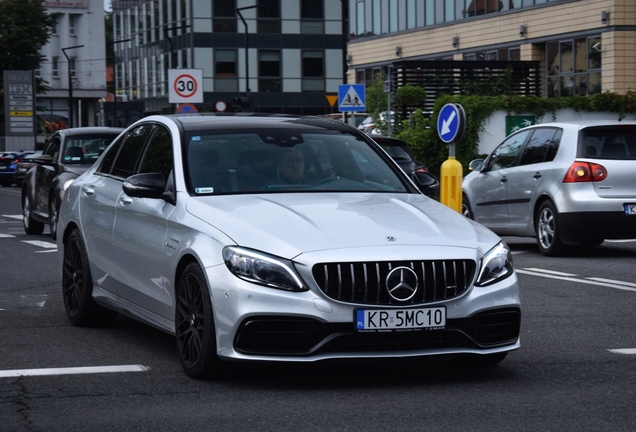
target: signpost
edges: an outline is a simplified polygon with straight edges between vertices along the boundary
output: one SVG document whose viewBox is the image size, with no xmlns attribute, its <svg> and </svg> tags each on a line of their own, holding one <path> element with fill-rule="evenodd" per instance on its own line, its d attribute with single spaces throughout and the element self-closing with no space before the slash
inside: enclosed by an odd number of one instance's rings
<svg viewBox="0 0 636 432">
<path fill-rule="evenodd" d="M 5 90 L 5 114 L 6 136 L 34 136 L 35 104 L 32 71 L 25 71 L 5 70 L 3 75 Z"/>
<path fill-rule="evenodd" d="M 455 159 L 455 141 L 459 141 L 464 136 L 466 122 L 465 111 L 461 105 L 449 103 L 440 110 L 437 123 L 437 131 L 441 140 L 449 144 L 449 158 L 441 165 L 441 185 L 440 202 L 461 213 L 462 211 L 462 190 L 461 186 L 463 176 L 461 163 Z"/>
<path fill-rule="evenodd" d="M 181 104 L 182 103 L 203 103 L 202 69 L 168 69 L 168 77 L 169 103 Z"/>
<path fill-rule="evenodd" d="M 338 94 L 338 108 L 340 112 L 362 112 L 366 110 L 366 97 L 364 84 L 345 84 L 343 85 L 339 85 Z"/>
<path fill-rule="evenodd" d="M 194 105 L 190 104 L 180 104 L 175 111 L 176 114 L 191 114 L 198 113 L 197 109 Z"/>
</svg>

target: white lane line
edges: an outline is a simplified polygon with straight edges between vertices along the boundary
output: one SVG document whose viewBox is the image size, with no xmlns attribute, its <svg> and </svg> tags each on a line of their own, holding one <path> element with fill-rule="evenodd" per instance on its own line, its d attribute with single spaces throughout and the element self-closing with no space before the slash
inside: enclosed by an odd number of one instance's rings
<svg viewBox="0 0 636 432">
<path fill-rule="evenodd" d="M 23 217 L 23 215 L 0 215 L 0 216 L 8 218 L 21 220 Z"/>
<path fill-rule="evenodd" d="M 628 286 L 632 287 L 636 287 L 636 283 L 627 282 L 601 278 L 587 278 L 585 279 L 601 282 L 605 282 L 620 285 Z"/>
<path fill-rule="evenodd" d="M 36 376 L 68 375 L 81 374 L 111 373 L 120 372 L 144 372 L 150 370 L 150 368 L 142 365 L 122 365 L 120 366 L 109 366 L 87 367 L 52 368 L 38 369 L 33 369 L 11 370 L 0 371 L 0 378 L 5 377 Z"/>
<path fill-rule="evenodd" d="M 529 251 L 512 251 L 512 254 L 515 255 L 526 253 Z"/>
<path fill-rule="evenodd" d="M 621 354 L 636 355 L 636 348 L 630 348 L 626 349 L 609 349 L 608 351 L 612 352 L 613 353 Z"/>
<path fill-rule="evenodd" d="M 15 236 L 13 235 L 8 234 L 4 234 L 0 233 L 0 238 L 15 238 Z"/>
<path fill-rule="evenodd" d="M 567 273 L 537 268 L 526 268 L 525 270 L 536 272 L 544 273 L 553 275 L 569 277 L 573 277 L 578 276 L 575 274 Z"/>
<path fill-rule="evenodd" d="M 636 239 L 625 239 L 621 240 L 605 240 L 606 242 L 621 243 L 636 242 Z"/>
<path fill-rule="evenodd" d="M 36 240 L 24 240 L 21 242 L 41 247 L 50 249 L 51 248 L 57 248 L 57 244 L 55 243 L 48 242 Z"/>
<path fill-rule="evenodd" d="M 621 290 L 630 291 L 636 292 L 636 288 L 631 288 L 620 285 L 601 282 L 591 280 L 579 279 L 569 277 L 565 277 L 541 273 L 532 271 L 528 271 L 521 269 L 516 270 L 517 273 L 550 278 L 567 281 L 580 283 L 592 285 L 603 286 L 617 289 Z"/>
<path fill-rule="evenodd" d="M 56 249 L 52 249 L 40 251 L 35 251 L 35 253 L 53 253 L 57 252 L 57 247 Z"/>
</svg>

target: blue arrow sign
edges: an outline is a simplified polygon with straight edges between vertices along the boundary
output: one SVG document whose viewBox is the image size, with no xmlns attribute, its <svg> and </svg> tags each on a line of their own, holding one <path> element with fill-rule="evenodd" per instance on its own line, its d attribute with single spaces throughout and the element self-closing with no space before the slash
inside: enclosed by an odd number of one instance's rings
<svg viewBox="0 0 636 432">
<path fill-rule="evenodd" d="M 444 106 L 440 111 L 437 124 L 437 129 L 439 137 L 446 143 L 452 142 L 457 136 L 460 129 L 460 113 L 458 108 L 455 104 L 449 103 Z"/>
<path fill-rule="evenodd" d="M 365 88 L 364 84 L 345 84 L 343 85 L 339 85 L 338 94 L 338 108 L 340 112 L 349 112 L 366 111 L 366 105 Z"/>
</svg>

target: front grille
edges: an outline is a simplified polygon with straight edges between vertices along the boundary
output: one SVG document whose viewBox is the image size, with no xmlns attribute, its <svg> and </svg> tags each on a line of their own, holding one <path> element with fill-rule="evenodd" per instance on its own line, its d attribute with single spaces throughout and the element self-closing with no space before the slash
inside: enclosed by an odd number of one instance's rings
<svg viewBox="0 0 636 432">
<path fill-rule="evenodd" d="M 361 262 L 351 263 L 321 263 L 314 266 L 312 270 L 313 276 L 320 289 L 330 298 L 344 302 L 351 303 L 381 305 L 401 305 L 422 304 L 451 299 L 463 295 L 469 288 L 475 276 L 476 264 L 473 260 L 430 260 L 426 261 Z M 417 290 L 413 296 L 406 301 L 398 301 L 389 294 L 386 284 L 387 277 L 392 270 L 399 267 L 406 267 L 412 269 L 417 276 Z"/>
</svg>

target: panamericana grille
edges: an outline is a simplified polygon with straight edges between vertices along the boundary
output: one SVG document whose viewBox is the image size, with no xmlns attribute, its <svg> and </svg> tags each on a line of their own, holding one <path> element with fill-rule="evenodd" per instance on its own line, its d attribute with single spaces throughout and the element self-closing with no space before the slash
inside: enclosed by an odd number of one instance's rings
<svg viewBox="0 0 636 432">
<path fill-rule="evenodd" d="M 330 298 L 344 302 L 379 305 L 401 305 L 422 304 L 451 299 L 460 296 L 468 290 L 475 276 L 476 264 L 473 260 L 424 260 L 422 261 L 360 262 L 342 263 L 322 263 L 314 265 L 312 271 L 314 279 L 322 291 Z M 417 276 L 418 282 L 417 291 L 413 297 L 407 301 L 397 301 L 389 295 L 386 285 L 386 278 L 392 270 L 399 267 L 407 267 L 413 270 Z"/>
</svg>

